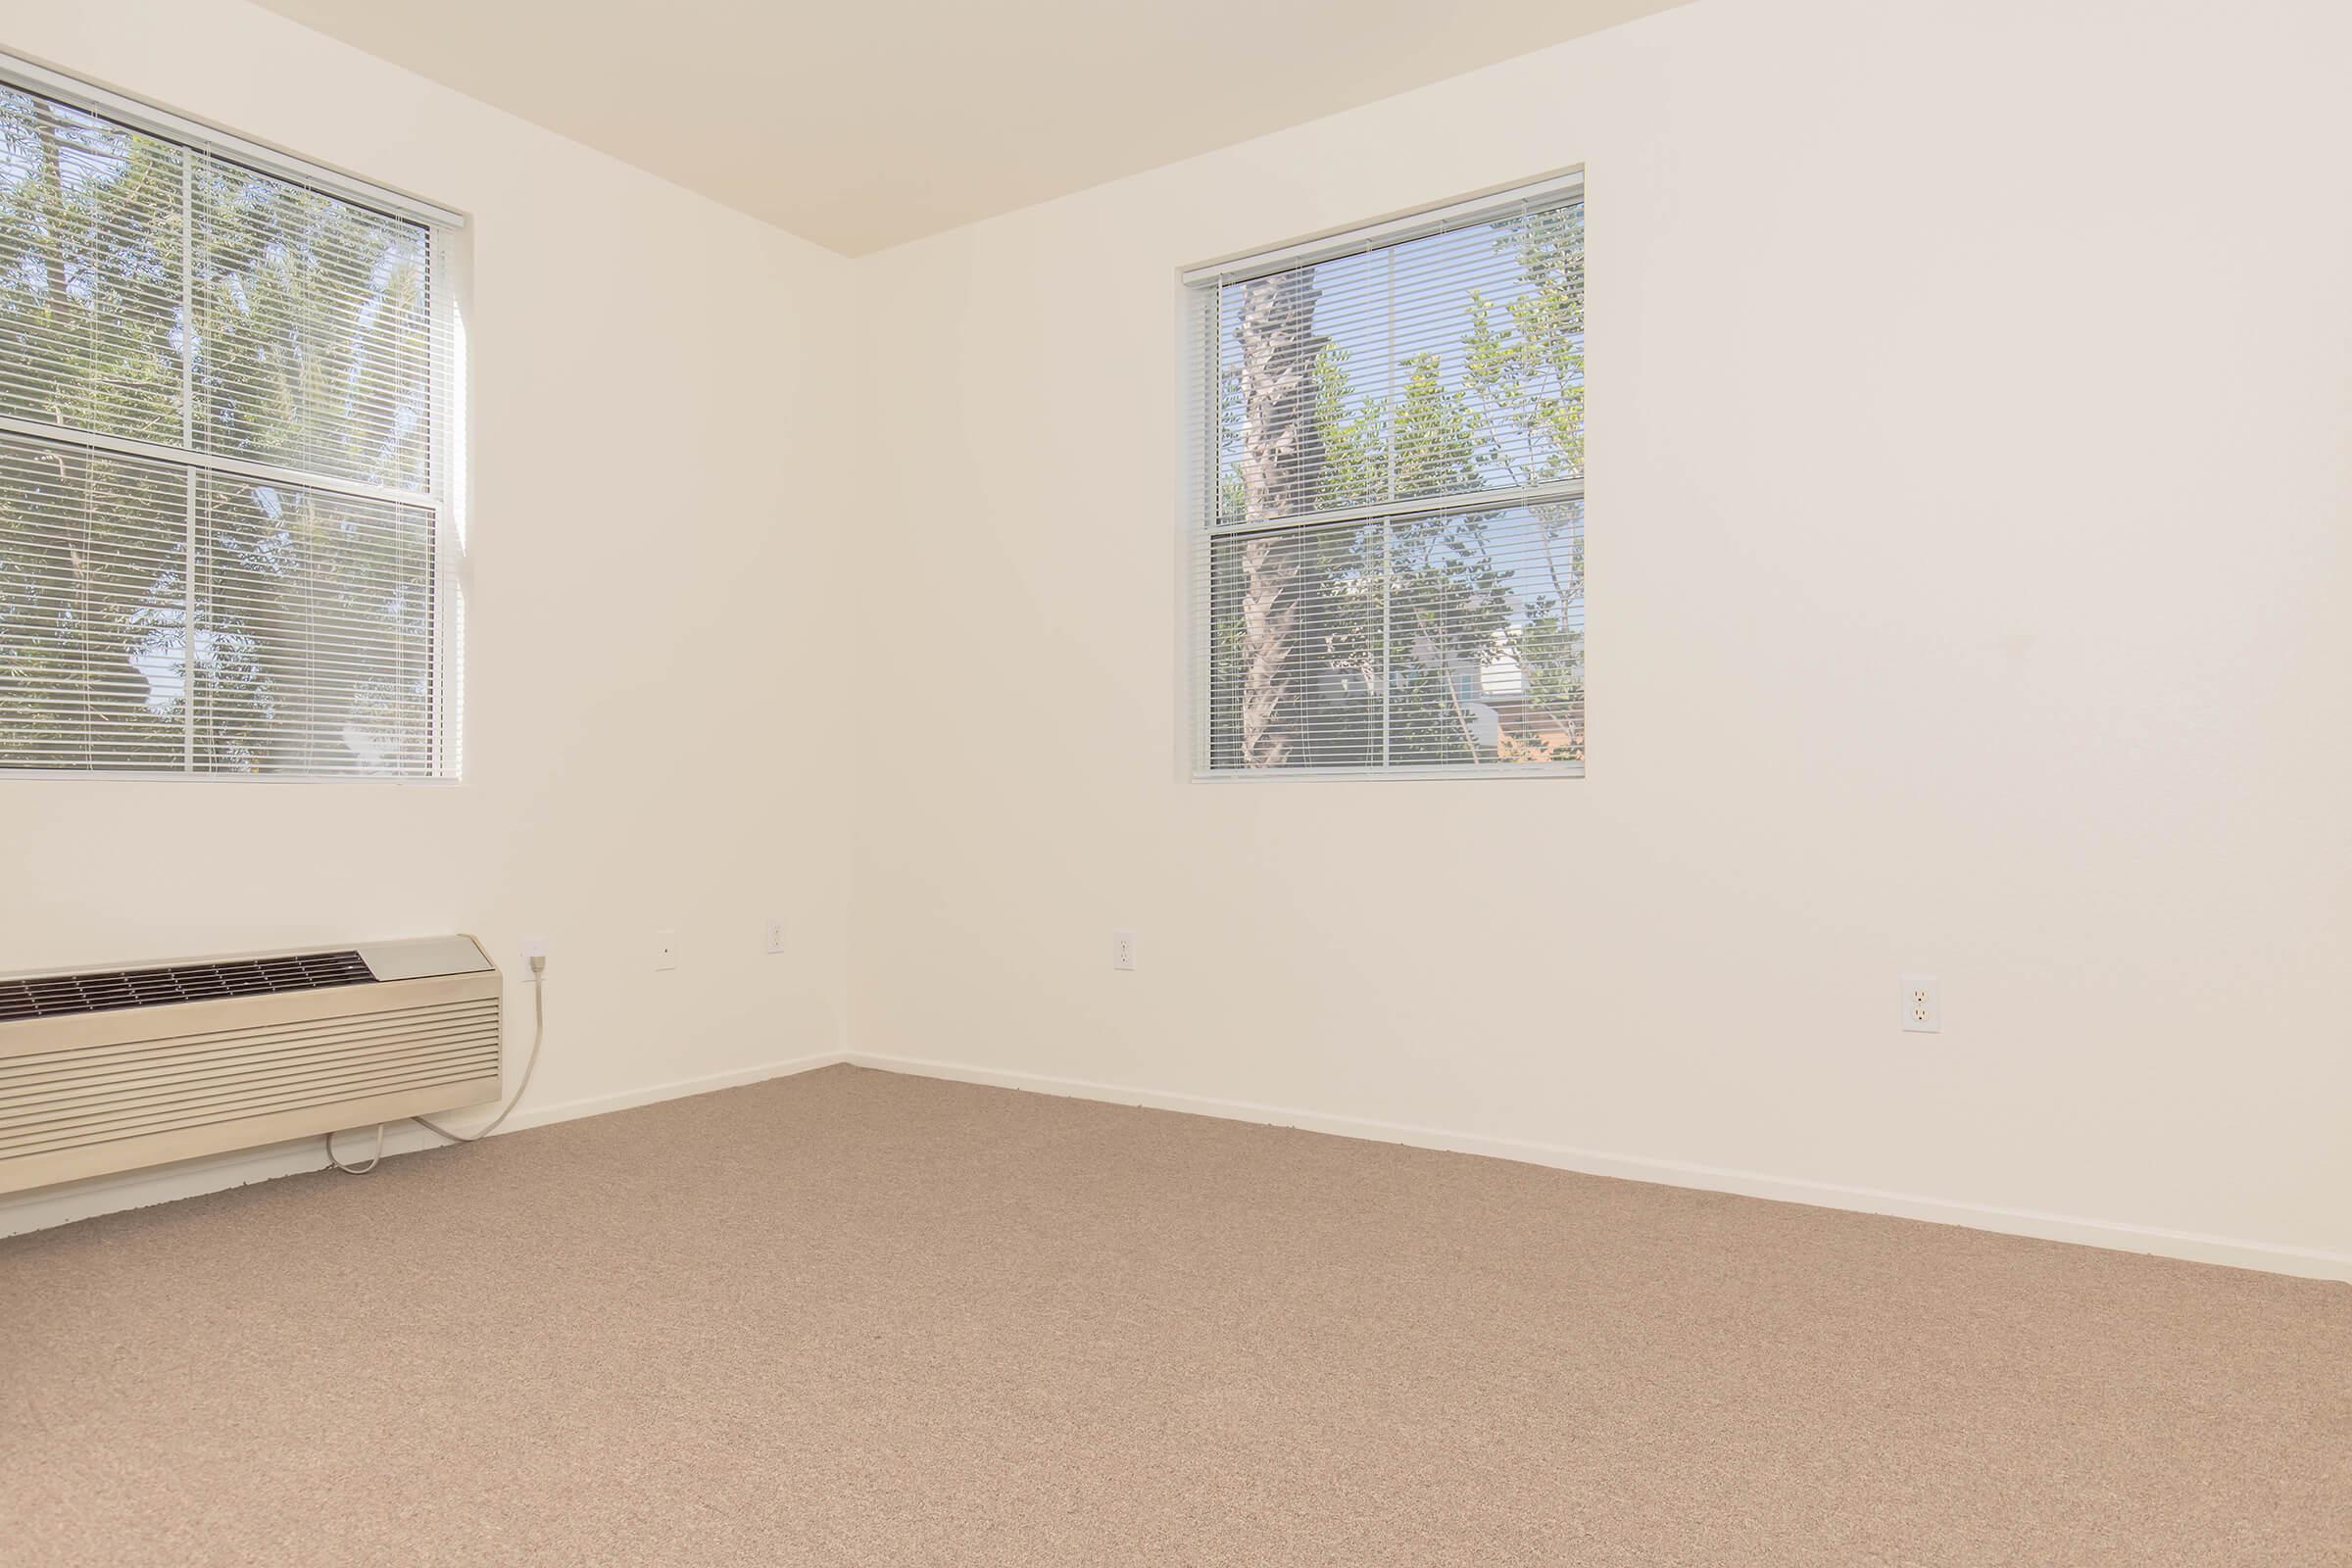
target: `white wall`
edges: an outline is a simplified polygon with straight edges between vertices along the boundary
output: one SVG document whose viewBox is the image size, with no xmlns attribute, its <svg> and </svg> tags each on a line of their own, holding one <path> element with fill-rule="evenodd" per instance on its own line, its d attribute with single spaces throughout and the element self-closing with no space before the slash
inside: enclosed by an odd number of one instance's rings
<svg viewBox="0 0 2352 1568">
<path fill-rule="evenodd" d="M 0 44 L 470 211 L 476 423 L 466 777 L 459 787 L 0 782 L 0 967 L 471 929 L 506 962 L 527 931 L 552 936 L 551 1048 L 523 1120 L 606 1106 L 844 1048 L 976 1075 L 1421 1138 L 1576 1164 L 2319 1272 L 2352 1271 L 2352 1056 L 2337 1007 L 2352 923 L 2339 825 L 2352 775 L 2346 494 L 2352 475 L 2352 210 L 2334 197 L 2352 121 L 2337 89 L 2352 15 L 2325 5 L 1713 0 L 1422 91 L 852 265 L 232 0 L 0 1 Z M 1577 163 L 1590 167 L 1592 776 L 1565 782 L 1189 784 L 1180 742 L 1176 268 Z M 317 1162 L 308 1146 L 0 1205 L 0 1230 Z M 1895 1031 L 1895 975 L 1941 975 L 1944 1034 Z M 684 965 L 657 975 L 643 950 L 658 925 L 685 933 Z M 852 423 L 859 367 L 879 409 L 917 396 L 912 415 Z M 1142 933 L 1141 972 L 1108 971 L 1109 931 Z M 757 952 L 769 911 L 795 922 L 791 956 Z"/>
<path fill-rule="evenodd" d="M 852 1036 L 860 1050 L 991 1077 L 1343 1126 L 1351 1119 L 1570 1163 L 2324 1273 L 2352 1266 L 2352 1061 L 2345 1021 L 2352 572 L 2352 206 L 2341 200 L 2352 11 L 2315 3 L 1704 1 L 1641 24 L 869 259 L 858 271 L 876 407 L 910 399 L 866 465 L 870 526 L 895 541 L 859 661 Z M 1590 168 L 1590 777 L 1581 781 L 1187 783 L 1179 728 L 1175 280 L 1179 266 L 1578 164 Z M 1896 974 L 1941 976 L 1942 1035 L 1897 1032 Z M 1109 972 L 1112 927 L 1140 931 L 1141 972 Z"/>
<path fill-rule="evenodd" d="M 465 779 L 456 785 L 0 781 L 0 969 L 466 930 L 513 972 L 523 934 L 550 938 L 550 1044 L 524 1120 L 742 1076 L 842 1044 L 847 853 L 843 689 L 821 667 L 834 652 L 844 410 L 827 372 L 846 362 L 841 324 L 851 264 L 701 198 L 233 0 L 112 0 L 106 6 L 0 3 L 0 46 L 469 212 L 474 477 Z M 0 1231 L 318 1163 L 316 1144 L 0 1203 Z M 682 933 L 680 967 L 652 970 L 651 933 L 666 925 Z M 508 1028 L 511 1078 L 527 1038 L 527 994 L 516 986 Z M 789 956 L 761 954 L 761 921 L 772 912 L 792 922 Z"/>
</svg>

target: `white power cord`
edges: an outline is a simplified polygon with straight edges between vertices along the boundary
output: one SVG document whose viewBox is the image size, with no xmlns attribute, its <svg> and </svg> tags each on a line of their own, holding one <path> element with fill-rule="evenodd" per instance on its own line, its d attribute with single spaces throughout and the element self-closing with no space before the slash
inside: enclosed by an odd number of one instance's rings
<svg viewBox="0 0 2352 1568">
<path fill-rule="evenodd" d="M 330 1131 L 325 1136 L 326 1151 L 331 1166 L 337 1171 L 348 1174 L 363 1175 L 372 1171 L 381 1161 L 385 1124 L 378 1123 L 375 1129 L 375 1144 L 373 1156 L 365 1165 L 345 1165 L 336 1157 L 333 1147 L 334 1132 Z"/>
<path fill-rule="evenodd" d="M 543 978 L 547 960 L 544 954 L 534 954 L 528 959 L 534 1002 L 534 1032 L 524 1073 L 515 1095 L 490 1123 L 470 1135 L 458 1134 L 421 1115 L 411 1118 L 435 1133 L 456 1143 L 471 1143 L 486 1137 L 493 1132 L 508 1118 L 526 1093 L 539 1056 L 544 1031 L 544 1003 Z"/>
<path fill-rule="evenodd" d="M 420 1114 L 411 1118 L 434 1133 L 455 1143 L 472 1143 L 488 1136 L 506 1121 L 526 1094 L 540 1054 L 544 1034 L 544 1003 L 543 978 L 547 960 L 545 955 L 534 955 L 528 959 L 534 1000 L 534 1029 L 524 1073 L 515 1095 L 490 1123 L 470 1135 L 457 1133 Z M 377 1125 L 374 1155 L 366 1165 L 344 1165 L 335 1156 L 332 1132 L 326 1136 L 326 1152 L 332 1168 L 348 1174 L 365 1174 L 373 1170 L 382 1158 L 384 1124 Z"/>
</svg>

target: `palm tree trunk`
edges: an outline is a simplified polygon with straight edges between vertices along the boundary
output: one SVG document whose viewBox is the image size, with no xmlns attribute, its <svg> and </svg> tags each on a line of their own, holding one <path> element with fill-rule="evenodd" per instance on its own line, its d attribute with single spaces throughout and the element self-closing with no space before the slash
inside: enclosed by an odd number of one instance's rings
<svg viewBox="0 0 2352 1568">
<path fill-rule="evenodd" d="M 1318 292 L 1304 268 L 1245 283 L 1239 331 L 1245 446 L 1243 468 L 1245 517 L 1254 522 L 1310 510 L 1320 456 L 1314 416 L 1313 367 L 1322 342 L 1311 331 Z M 1241 729 L 1243 766 L 1282 766 L 1304 742 L 1299 721 L 1303 687 L 1299 641 L 1306 563 L 1294 538 L 1273 532 L 1248 537 L 1240 551 L 1243 575 Z"/>
<path fill-rule="evenodd" d="M 47 211 L 44 215 L 47 243 L 42 252 L 47 308 L 54 322 L 69 306 L 67 266 L 65 261 L 63 228 L 68 208 L 62 153 L 63 123 L 53 103 L 36 97 L 39 174 Z"/>
</svg>

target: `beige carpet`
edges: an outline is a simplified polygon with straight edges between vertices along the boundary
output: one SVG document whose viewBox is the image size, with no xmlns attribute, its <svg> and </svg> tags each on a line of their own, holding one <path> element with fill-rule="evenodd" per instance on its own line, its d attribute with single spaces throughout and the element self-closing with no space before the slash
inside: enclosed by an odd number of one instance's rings
<svg viewBox="0 0 2352 1568">
<path fill-rule="evenodd" d="M 2316 1565 L 2352 1562 L 2352 1289 L 1188 1117 L 841 1069 L 385 1162 L 371 1177 L 303 1176 L 0 1243 L 0 1560 L 10 1564 L 2017 1564 Z"/>
</svg>

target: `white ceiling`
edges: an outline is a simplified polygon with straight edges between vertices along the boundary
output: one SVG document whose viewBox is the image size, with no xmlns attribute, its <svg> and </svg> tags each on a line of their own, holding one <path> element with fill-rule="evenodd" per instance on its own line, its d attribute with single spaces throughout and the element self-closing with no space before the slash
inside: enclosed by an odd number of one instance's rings
<svg viewBox="0 0 2352 1568">
<path fill-rule="evenodd" d="M 1298 123 L 1678 4 L 1681 0 L 260 0 L 270 9 L 829 247 L 858 254 Z"/>
</svg>

